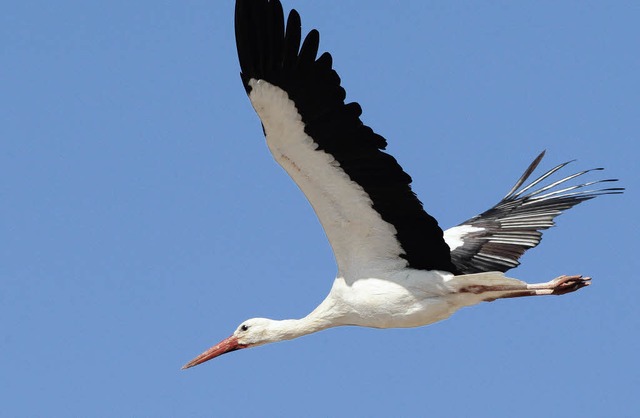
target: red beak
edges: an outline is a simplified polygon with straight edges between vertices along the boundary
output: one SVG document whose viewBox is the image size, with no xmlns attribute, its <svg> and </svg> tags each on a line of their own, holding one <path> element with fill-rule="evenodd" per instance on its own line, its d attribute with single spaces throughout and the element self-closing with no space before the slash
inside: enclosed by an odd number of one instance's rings
<svg viewBox="0 0 640 418">
<path fill-rule="evenodd" d="M 204 352 L 183 366 L 182 369 L 187 369 L 202 363 L 226 353 L 248 347 L 245 345 L 239 344 L 237 337 L 232 335 Z"/>
</svg>

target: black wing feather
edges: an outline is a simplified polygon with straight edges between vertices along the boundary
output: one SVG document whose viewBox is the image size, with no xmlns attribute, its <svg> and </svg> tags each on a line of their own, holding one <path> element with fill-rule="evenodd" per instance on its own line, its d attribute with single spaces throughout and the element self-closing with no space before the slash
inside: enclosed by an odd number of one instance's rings
<svg viewBox="0 0 640 418">
<path fill-rule="evenodd" d="M 345 104 L 345 91 L 340 85 L 340 78 L 332 68 L 332 57 L 326 52 L 316 59 L 319 45 L 319 33 L 315 30 L 310 31 L 300 48 L 301 34 L 300 17 L 294 9 L 290 12 L 285 28 L 282 7 L 279 1 L 259 0 L 237 0 L 235 22 L 238 53 L 241 69 L 241 77 L 247 93 L 251 92 L 250 79 L 262 79 L 283 89 L 294 103 L 305 125 L 305 132 L 318 144 L 318 149 L 331 154 L 350 178 L 365 190 L 373 203 L 373 208 L 381 215 L 382 219 L 396 227 L 396 236 L 404 252 L 401 256 L 407 260 L 409 267 L 417 269 L 450 271 L 455 273 L 456 269 L 451 260 L 450 250 L 443 238 L 443 232 L 436 220 L 424 211 L 422 205 L 410 188 L 411 177 L 405 173 L 393 157 L 383 151 L 387 141 L 359 120 L 362 110 L 357 103 Z"/>
<path fill-rule="evenodd" d="M 622 193 L 623 188 L 607 188 L 588 190 L 583 188 L 600 183 L 618 181 L 614 179 L 599 180 L 571 186 L 556 190 L 552 189 L 591 171 L 602 169 L 585 170 L 563 178 L 533 191 L 529 190 L 571 162 L 558 165 L 524 187 L 523 185 L 536 168 L 544 155 L 544 151 L 531 164 L 509 192 L 500 202 L 490 209 L 460 224 L 483 229 L 478 231 L 468 233 L 462 237 L 463 245 L 456 248 L 451 252 L 452 260 L 461 273 L 467 274 L 491 271 L 499 271 L 504 272 L 519 265 L 519 259 L 525 251 L 538 245 L 542 237 L 542 231 L 555 225 L 554 218 L 576 205 L 600 195 Z"/>
</svg>

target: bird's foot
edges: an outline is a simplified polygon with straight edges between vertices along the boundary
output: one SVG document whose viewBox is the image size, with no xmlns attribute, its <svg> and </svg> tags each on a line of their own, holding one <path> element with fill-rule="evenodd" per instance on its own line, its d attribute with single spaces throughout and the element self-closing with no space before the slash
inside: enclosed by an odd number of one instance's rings
<svg viewBox="0 0 640 418">
<path fill-rule="evenodd" d="M 591 277 L 584 277 L 580 275 L 562 275 L 546 283 L 532 284 L 527 285 L 527 289 L 534 290 L 536 295 L 547 295 L 551 294 L 556 295 L 561 295 L 573 292 L 581 288 L 591 284 Z"/>
</svg>

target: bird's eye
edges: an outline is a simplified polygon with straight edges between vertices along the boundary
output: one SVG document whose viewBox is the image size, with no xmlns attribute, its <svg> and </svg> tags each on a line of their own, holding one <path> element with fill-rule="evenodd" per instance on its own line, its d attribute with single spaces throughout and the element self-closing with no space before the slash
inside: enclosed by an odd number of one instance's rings
<svg viewBox="0 0 640 418">
<path fill-rule="evenodd" d="M 249 326 L 245 324 L 240 327 L 241 331 L 247 331 L 249 327 Z"/>
</svg>

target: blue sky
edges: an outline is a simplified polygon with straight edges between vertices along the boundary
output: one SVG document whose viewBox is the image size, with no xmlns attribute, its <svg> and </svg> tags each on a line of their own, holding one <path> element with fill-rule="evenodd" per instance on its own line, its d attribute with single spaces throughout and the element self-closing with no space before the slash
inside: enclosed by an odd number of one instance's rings
<svg viewBox="0 0 640 418">
<path fill-rule="evenodd" d="M 28 1 L 6 4 L 0 17 L 0 200 L 0 405 L 5 416 L 318 416 L 523 416 L 635 416 L 640 414 L 640 332 L 638 237 L 640 171 L 638 137 L 640 8 L 636 2 L 463 2 L 330 0 L 310 2 L 290 1 L 283 6 L 300 10 L 304 29 L 319 28 L 322 51 L 330 51 L 350 100 L 362 104 L 364 121 L 389 140 L 389 150 L 414 178 L 414 189 L 443 227 L 450 227 L 489 207 L 502 197 L 536 154 L 546 148 L 545 168 L 576 158 L 570 170 L 604 166 L 602 176 L 620 178 L 627 194 L 599 198 L 569 211 L 510 275 L 529 281 L 546 281 L 562 274 L 593 275 L 593 286 L 568 296 L 499 301 L 462 310 L 449 320 L 425 328 L 404 330 L 333 329 L 293 341 L 232 353 L 188 371 L 179 371 L 182 364 L 231 333 L 243 319 L 258 316 L 281 318 L 304 316 L 325 297 L 336 271 L 328 243 L 307 201 L 267 152 L 258 120 L 242 90 L 233 36 L 233 2 Z"/>
</svg>

